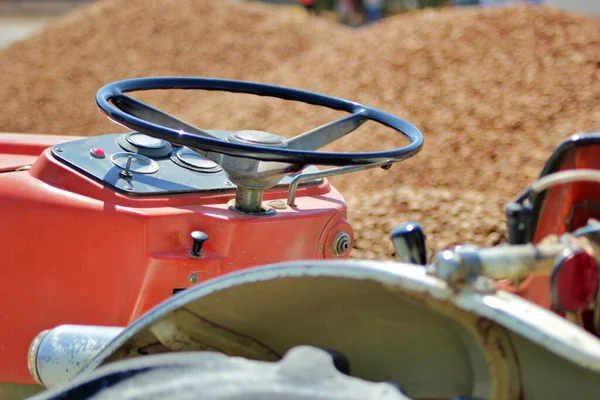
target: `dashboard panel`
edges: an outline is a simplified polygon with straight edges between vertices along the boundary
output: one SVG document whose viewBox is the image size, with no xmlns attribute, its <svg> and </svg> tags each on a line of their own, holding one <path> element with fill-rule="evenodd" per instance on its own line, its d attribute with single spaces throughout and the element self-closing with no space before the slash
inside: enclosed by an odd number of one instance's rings
<svg viewBox="0 0 600 400">
<path fill-rule="evenodd" d="M 87 176 L 118 192 L 133 196 L 157 196 L 190 193 L 211 193 L 235 192 L 236 186 L 230 181 L 217 163 L 200 153 L 184 146 L 174 145 L 166 141 L 136 132 L 131 132 L 124 134 L 112 134 L 96 136 L 59 144 L 52 147 L 51 152 L 55 158 Z M 287 187 L 296 174 L 291 174 L 284 177 L 275 188 Z M 301 183 L 301 187 L 321 184 L 324 179 L 315 179 Z M 231 132 L 210 130 L 211 134 L 224 138 Z M 309 165 L 303 172 L 318 172 L 318 168 Z"/>
</svg>

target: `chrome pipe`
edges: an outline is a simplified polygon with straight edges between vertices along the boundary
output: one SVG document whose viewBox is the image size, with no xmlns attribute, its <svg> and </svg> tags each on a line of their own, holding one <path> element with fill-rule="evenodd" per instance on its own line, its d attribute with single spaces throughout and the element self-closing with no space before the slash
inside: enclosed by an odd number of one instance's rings
<svg viewBox="0 0 600 400">
<path fill-rule="evenodd" d="M 30 346 L 28 354 L 28 367 L 31 375 L 37 383 L 49 388 L 62 384 L 74 378 L 85 365 L 109 343 L 125 329 L 121 327 L 91 326 L 85 325 L 61 325 L 50 330 L 43 331 L 35 338 Z"/>
</svg>

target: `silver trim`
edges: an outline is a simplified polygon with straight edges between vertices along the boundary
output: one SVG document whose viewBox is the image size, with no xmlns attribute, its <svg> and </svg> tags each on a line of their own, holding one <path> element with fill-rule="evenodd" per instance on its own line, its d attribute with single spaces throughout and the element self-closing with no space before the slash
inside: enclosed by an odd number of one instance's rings
<svg viewBox="0 0 600 400">
<path fill-rule="evenodd" d="M 124 170 L 127 168 L 122 166 L 117 163 L 117 159 L 123 157 L 129 158 L 130 156 L 132 160 L 136 159 L 145 162 L 147 162 L 149 167 L 150 167 L 150 171 L 143 172 L 130 167 L 129 172 L 133 173 L 146 174 L 151 174 L 157 172 L 159 168 L 158 164 L 153 160 L 145 156 L 139 154 L 126 152 L 120 152 L 113 154 L 110 158 L 111 162 L 116 166 Z"/>
<path fill-rule="evenodd" d="M 137 132 L 132 132 L 126 135 L 126 141 L 136 147 L 144 148 L 149 149 L 160 149 L 166 146 L 167 142 L 162 139 L 157 138 Z M 145 139 L 151 139 L 154 144 L 144 144 L 134 141 L 136 140 L 131 138 L 135 136 L 141 136 Z"/>
<path fill-rule="evenodd" d="M 458 291 L 439 278 L 428 275 L 422 266 L 395 262 L 386 262 L 344 260 L 346 261 L 299 261 L 273 264 L 268 266 L 241 271 L 223 276 L 201 284 L 184 292 L 155 308 L 134 322 L 81 370 L 81 375 L 88 374 L 99 366 L 112 354 L 139 332 L 145 329 L 172 312 L 210 294 L 248 283 L 265 281 L 284 278 L 317 277 L 329 277 L 376 281 L 384 285 L 390 290 L 419 298 L 426 296 L 451 304 L 461 309 L 486 318 L 531 341 L 548 351 L 589 370 L 600 373 L 600 341 L 596 337 L 558 315 L 537 305 L 510 293 L 502 291 L 488 294 L 466 289 Z"/>
</svg>

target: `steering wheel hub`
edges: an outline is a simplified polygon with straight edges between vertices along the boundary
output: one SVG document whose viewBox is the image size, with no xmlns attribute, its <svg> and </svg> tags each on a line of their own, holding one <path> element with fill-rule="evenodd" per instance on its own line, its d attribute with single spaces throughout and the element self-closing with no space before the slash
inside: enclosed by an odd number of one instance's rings
<svg viewBox="0 0 600 400">
<path fill-rule="evenodd" d="M 286 139 L 280 136 L 266 132 L 262 131 L 254 130 L 241 130 L 233 133 L 229 138 L 230 141 L 249 144 L 273 147 L 287 147 L 287 143 Z"/>
</svg>

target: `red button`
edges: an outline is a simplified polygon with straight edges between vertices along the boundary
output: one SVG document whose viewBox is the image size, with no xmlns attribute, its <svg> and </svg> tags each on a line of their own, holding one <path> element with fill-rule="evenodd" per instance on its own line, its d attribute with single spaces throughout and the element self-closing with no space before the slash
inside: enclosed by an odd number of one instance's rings
<svg viewBox="0 0 600 400">
<path fill-rule="evenodd" d="M 94 148 L 90 150 L 90 154 L 94 157 L 99 158 L 105 158 L 105 151 L 99 148 Z"/>
</svg>

